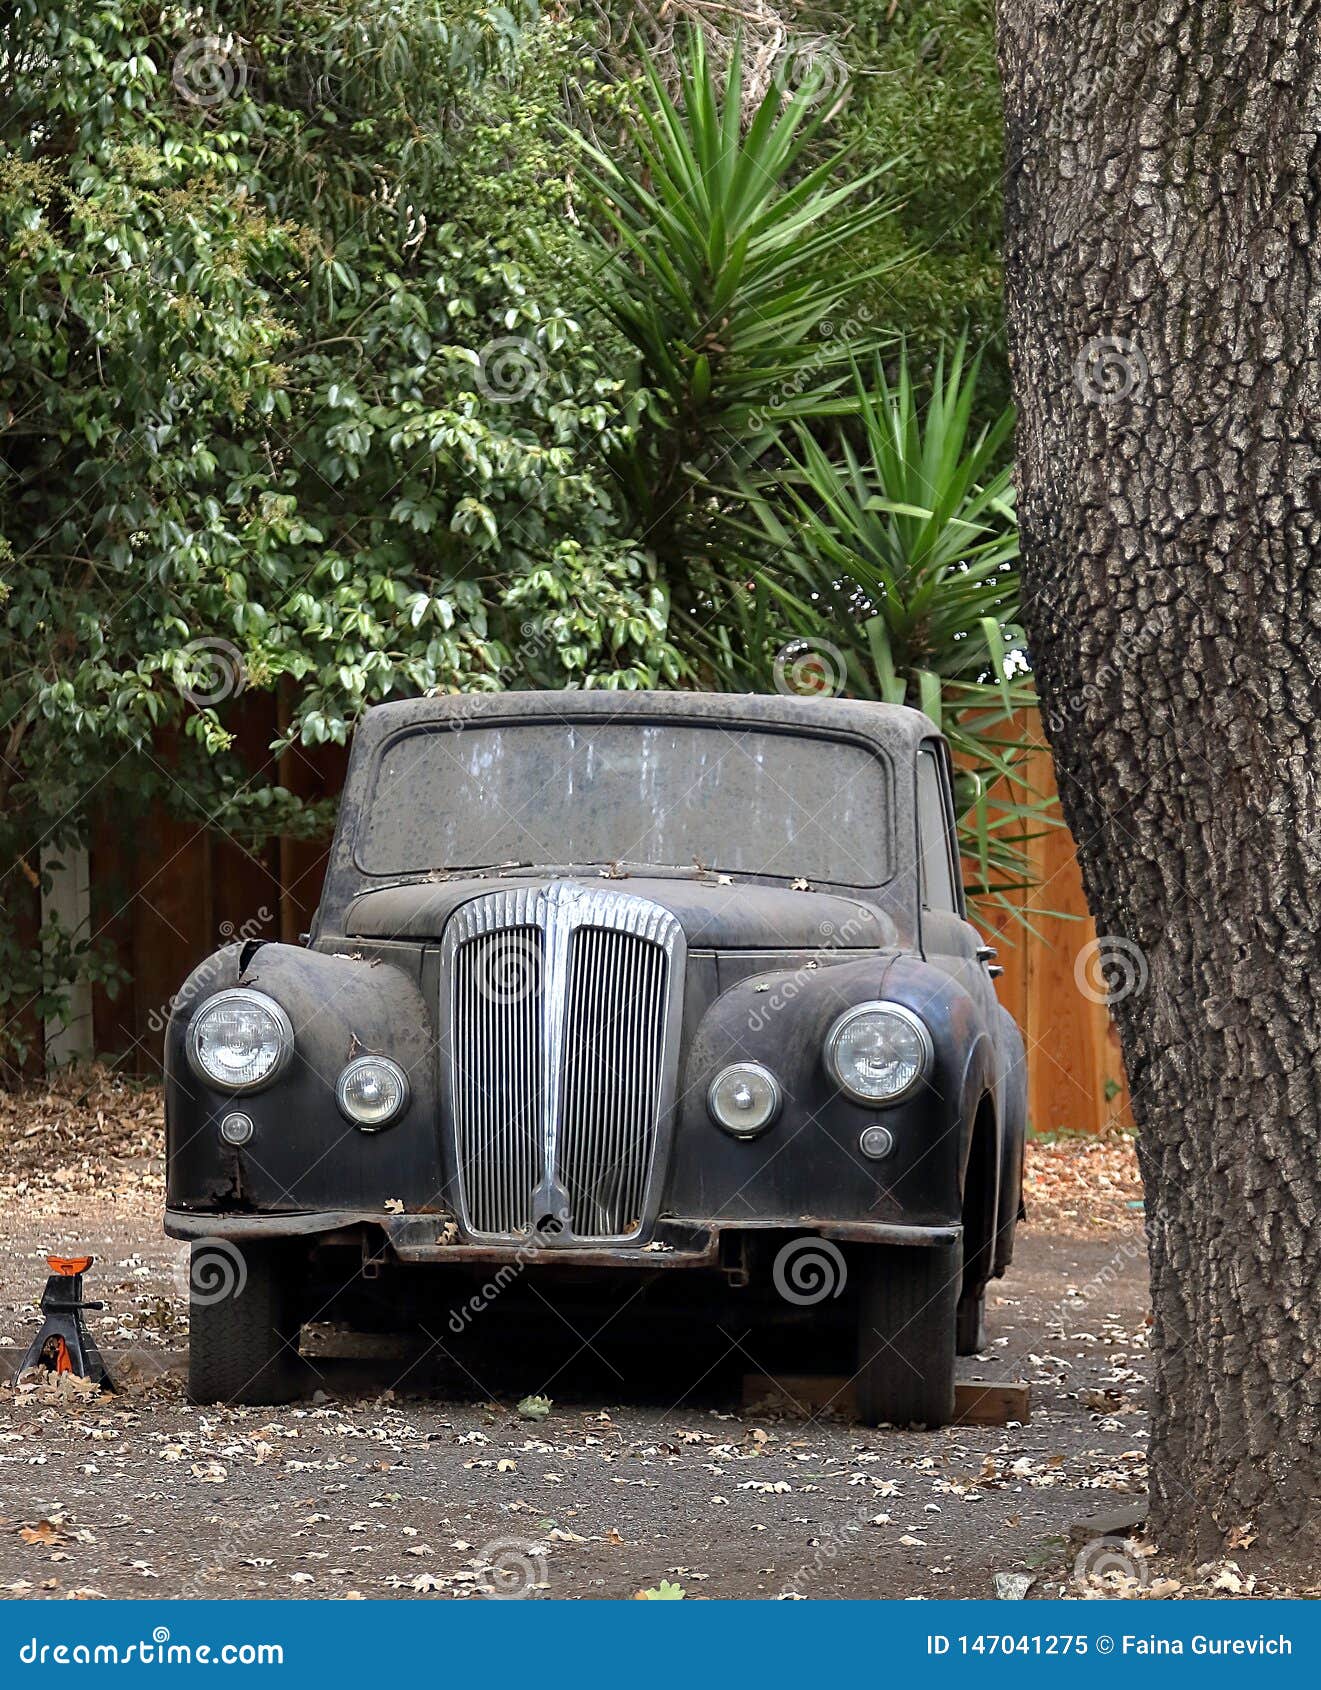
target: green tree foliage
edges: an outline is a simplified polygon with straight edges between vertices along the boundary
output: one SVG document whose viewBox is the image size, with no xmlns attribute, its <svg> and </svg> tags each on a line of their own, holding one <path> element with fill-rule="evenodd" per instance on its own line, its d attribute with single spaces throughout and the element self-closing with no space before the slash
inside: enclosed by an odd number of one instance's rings
<svg viewBox="0 0 1321 1690">
<path fill-rule="evenodd" d="M 876 221 L 842 250 L 840 268 L 849 316 L 906 334 L 919 369 L 940 344 L 965 332 L 984 353 L 978 419 L 989 423 L 1009 398 L 1001 332 L 1002 113 L 996 58 L 994 0 L 855 0 L 850 6 L 763 0 L 730 7 L 721 0 L 606 0 L 603 9 L 614 61 L 624 73 L 636 67 L 636 40 L 642 40 L 672 89 L 677 85 L 687 24 L 698 23 L 721 66 L 741 38 L 746 66 L 745 88 L 770 83 L 788 96 L 814 79 L 826 119 L 809 156 L 816 162 L 844 150 L 856 178 L 881 170 L 873 190 L 895 201 L 895 215 Z"/>
<path fill-rule="evenodd" d="M 13 904 L 41 868 L 39 846 L 67 847 L 85 833 L 89 804 L 166 795 L 243 834 L 298 825 L 292 798 L 242 764 L 223 716 L 226 693 L 286 685 L 293 737 L 341 743 L 364 706 L 394 693 L 499 686 L 522 675 L 542 684 L 647 685 L 677 677 L 663 585 L 613 512 L 602 460 L 623 429 L 620 383 L 572 310 L 563 215 L 573 196 L 551 126 L 572 34 L 520 10 L 416 0 L 259 0 L 214 11 L 118 0 L 19 0 L 8 7 L 0 67 L 0 457 L 0 860 Z M 39 957 L 0 919 L 0 1017 L 39 992 L 47 1009 L 69 969 L 95 965 L 52 934 Z M 171 722 L 185 733 L 169 771 L 152 747 Z"/>
<path fill-rule="evenodd" d="M 573 15 L 538 16 L 532 0 L 270 0 L 165 7 L 134 0 L 9 0 L 0 55 L 0 1056 L 20 1005 L 55 1014 L 70 977 L 115 971 L 83 934 L 19 932 L 13 914 L 59 853 L 85 837 L 91 807 L 165 799 L 244 838 L 318 825 L 235 741 L 231 702 L 239 691 L 278 690 L 288 738 L 342 744 L 365 706 L 394 694 L 506 687 L 767 684 L 782 641 L 821 636 L 846 651 L 850 690 L 890 697 L 887 667 L 964 729 L 966 688 L 1010 685 L 988 627 L 1012 621 L 1012 562 L 973 583 L 1002 493 L 1003 426 L 957 455 L 977 465 L 946 520 L 903 462 L 875 451 L 897 395 L 852 373 L 907 332 L 919 369 L 951 324 L 990 322 L 996 290 L 997 148 L 988 0 L 870 0 L 848 25 L 804 7 L 779 61 L 723 42 L 712 66 L 674 16 L 730 17 L 698 0 L 649 19 L 669 40 L 659 73 Z M 940 554 L 938 606 L 915 645 L 902 625 L 914 580 Z M 917 533 L 941 521 L 944 537 L 919 568 Z M 564 137 L 565 115 L 594 139 L 585 152 Z M 976 437 L 958 385 L 946 408 Z M 903 375 L 900 408 L 919 404 Z"/>
<path fill-rule="evenodd" d="M 737 41 L 722 71 L 712 66 L 699 29 L 685 37 L 673 94 L 649 54 L 644 54 L 629 126 L 632 138 L 618 163 L 600 147 L 584 145 L 600 218 L 585 234 L 602 308 L 633 354 L 633 428 L 609 455 L 637 528 L 692 611 L 703 585 L 698 558 L 720 565 L 718 549 L 707 554 L 713 511 L 739 497 L 743 472 L 774 447 L 785 424 L 800 418 L 818 421 L 837 412 L 863 326 L 839 322 L 837 309 L 860 282 L 845 260 L 892 209 L 880 190 L 881 168 L 859 177 L 846 169 L 847 156 L 821 143 L 830 108 L 820 75 L 809 75 L 791 95 L 770 84 L 744 117 L 743 54 Z"/>
<path fill-rule="evenodd" d="M 746 585 L 736 588 L 709 636 L 713 663 L 729 686 L 837 692 L 921 708 L 942 728 L 961 766 L 960 791 L 965 852 L 981 869 L 973 894 L 1010 910 L 1007 894 L 1030 881 L 1023 831 L 1046 818 L 1041 802 L 1023 782 L 1024 747 L 1015 739 L 1014 716 L 1032 701 L 1020 621 L 1019 545 L 1011 476 L 1000 463 L 1014 421 L 1008 408 L 987 428 L 975 425 L 978 372 L 959 341 L 948 360 L 939 357 L 929 392 L 914 388 L 905 350 L 892 383 L 879 362 L 855 373 L 856 418 L 826 445 L 800 423 L 775 472 L 748 489 L 745 515 L 732 524 L 747 537 Z"/>
<path fill-rule="evenodd" d="M 676 593 L 675 636 L 704 680 L 731 687 L 836 692 L 914 705 L 945 730 L 962 764 L 964 846 L 981 868 L 975 893 L 1003 911 L 1029 878 L 1025 833 L 1050 815 L 1021 779 L 1025 747 L 1015 742 L 1014 717 L 1032 698 L 1018 617 L 1018 540 L 1007 452 L 1014 421 L 1008 406 L 981 422 L 978 359 L 968 364 L 965 335 L 915 383 L 906 345 L 879 358 L 874 314 L 857 301 L 904 267 L 898 254 L 860 272 L 859 253 L 892 242 L 897 212 L 879 190 L 891 167 L 860 175 L 825 140 L 846 96 L 842 64 L 819 41 L 801 65 L 791 52 L 759 95 L 746 99 L 745 66 L 755 57 L 736 35 L 716 58 L 696 31 L 639 51 L 637 158 L 614 167 L 599 147 L 591 150 L 603 218 L 596 230 L 603 307 L 634 354 L 639 426 L 626 440 L 620 479 Z"/>
<path fill-rule="evenodd" d="M 840 32 L 838 51 L 850 73 L 838 124 L 841 135 L 856 147 L 859 169 L 894 159 L 888 182 L 901 202 L 896 218 L 878 228 L 852 260 L 858 270 L 894 258 L 881 280 L 864 290 L 879 319 L 901 326 L 915 352 L 927 352 L 965 332 L 983 354 L 978 418 L 989 423 L 1008 400 L 1008 377 L 1002 337 L 1001 180 L 1004 171 L 1002 113 L 996 58 L 994 0 L 863 0 L 832 20 Z"/>
</svg>

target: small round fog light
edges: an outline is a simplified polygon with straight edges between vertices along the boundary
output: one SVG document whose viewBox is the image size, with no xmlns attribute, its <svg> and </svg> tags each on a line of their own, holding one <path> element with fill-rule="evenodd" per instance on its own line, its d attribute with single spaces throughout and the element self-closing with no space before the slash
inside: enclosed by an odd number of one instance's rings
<svg viewBox="0 0 1321 1690">
<path fill-rule="evenodd" d="M 220 1124 L 220 1135 L 227 1144 L 234 1146 L 242 1146 L 252 1138 L 254 1131 L 254 1123 L 249 1115 L 239 1112 L 226 1114 Z"/>
<path fill-rule="evenodd" d="M 723 1069 L 712 1082 L 708 1094 L 708 1108 L 714 1120 L 725 1130 L 738 1137 L 748 1137 L 760 1132 L 770 1125 L 779 1113 L 782 1097 L 780 1085 L 773 1074 L 762 1064 L 743 1061 Z"/>
<path fill-rule="evenodd" d="M 894 1138 L 890 1130 L 884 1126 L 875 1125 L 865 1128 L 860 1136 L 859 1147 L 862 1153 L 870 1159 L 879 1160 L 888 1156 L 894 1148 Z"/>
<path fill-rule="evenodd" d="M 337 1101 L 343 1115 L 364 1131 L 375 1131 L 392 1123 L 405 1109 L 410 1094 L 407 1076 L 398 1064 L 383 1056 L 362 1056 L 349 1063 L 339 1076 L 336 1089 Z"/>
</svg>

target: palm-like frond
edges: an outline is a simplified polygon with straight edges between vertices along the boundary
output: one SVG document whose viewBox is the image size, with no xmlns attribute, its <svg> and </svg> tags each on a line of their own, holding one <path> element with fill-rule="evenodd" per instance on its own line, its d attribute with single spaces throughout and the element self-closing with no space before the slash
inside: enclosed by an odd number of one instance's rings
<svg viewBox="0 0 1321 1690">
<path fill-rule="evenodd" d="M 677 94 L 672 96 L 644 51 L 637 105 L 636 158 L 626 167 L 586 141 L 587 173 L 602 225 L 586 235 L 597 265 L 595 297 L 637 357 L 636 383 L 645 395 L 629 442 L 612 465 L 629 498 L 637 529 L 681 578 L 702 546 L 707 498 L 736 490 L 738 474 L 763 454 L 785 426 L 849 409 L 850 358 L 878 343 L 863 325 L 837 323 L 839 309 L 873 273 L 852 272 L 841 256 L 894 207 L 877 186 L 883 170 L 840 182 L 840 151 L 814 165 L 828 104 L 810 77 L 787 99 L 772 85 L 744 127 L 741 117 L 742 57 L 737 47 L 718 84 L 698 31 L 687 38 Z"/>
<path fill-rule="evenodd" d="M 964 849 L 977 868 L 974 896 L 1019 913 L 1009 895 L 1032 884 L 1028 844 L 1034 831 L 1057 820 L 1054 806 L 1025 784 L 1026 747 L 1016 736 L 1015 717 L 1034 700 L 1020 625 L 1019 547 L 1010 470 L 1000 462 L 1014 422 L 1008 409 L 991 427 L 972 433 L 977 367 L 961 341 L 936 367 L 929 390 L 920 398 L 904 352 L 892 383 L 878 361 L 867 379 L 855 368 L 852 428 L 829 448 L 809 429 L 798 426 L 782 473 L 748 488 L 751 519 L 732 521 L 752 588 L 732 593 L 725 607 L 739 635 L 708 643 L 708 659 L 729 685 L 771 685 L 776 655 L 797 642 L 832 648 L 842 691 L 922 708 L 947 735 L 959 767 Z"/>
</svg>

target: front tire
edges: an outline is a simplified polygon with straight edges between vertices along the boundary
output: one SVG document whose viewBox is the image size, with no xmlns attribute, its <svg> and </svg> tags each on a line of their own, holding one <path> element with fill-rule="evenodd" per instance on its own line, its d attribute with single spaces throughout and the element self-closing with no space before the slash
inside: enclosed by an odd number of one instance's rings
<svg viewBox="0 0 1321 1690">
<path fill-rule="evenodd" d="M 299 1327 L 297 1316 L 298 1258 L 287 1246 L 268 1241 L 235 1242 L 215 1239 L 193 1243 L 190 1262 L 190 1329 L 188 1395 L 192 1402 L 266 1405 L 290 1402 L 299 1394 L 300 1378 L 297 1350 Z"/>
<path fill-rule="evenodd" d="M 870 1246 L 863 1252 L 859 1306 L 856 1390 L 861 1419 L 867 1424 L 943 1426 L 953 1418 L 957 1311 L 962 1276 L 961 1243 L 932 1248 Z"/>
</svg>

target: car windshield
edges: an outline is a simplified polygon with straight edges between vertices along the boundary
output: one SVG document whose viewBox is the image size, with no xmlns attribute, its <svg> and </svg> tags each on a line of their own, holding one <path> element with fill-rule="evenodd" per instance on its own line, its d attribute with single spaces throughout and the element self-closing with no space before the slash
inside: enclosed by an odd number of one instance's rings
<svg viewBox="0 0 1321 1690">
<path fill-rule="evenodd" d="M 825 881 L 859 887 L 880 885 L 890 878 L 891 803 L 888 764 L 878 753 L 840 739 L 714 724 L 584 721 L 426 729 L 401 735 L 383 748 L 354 842 L 357 867 L 373 877 L 508 864 L 589 865 L 621 862 Z"/>
</svg>

